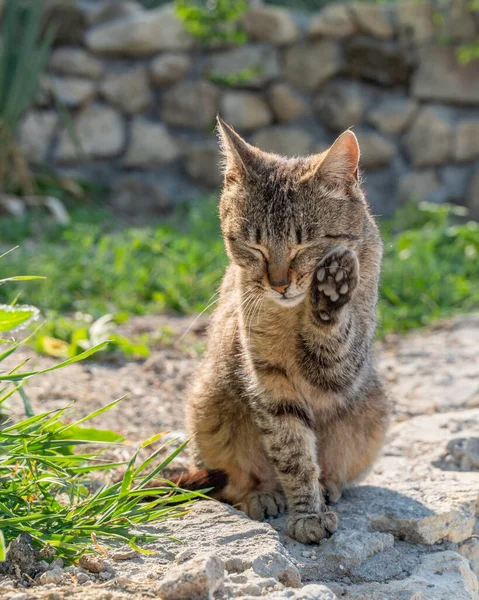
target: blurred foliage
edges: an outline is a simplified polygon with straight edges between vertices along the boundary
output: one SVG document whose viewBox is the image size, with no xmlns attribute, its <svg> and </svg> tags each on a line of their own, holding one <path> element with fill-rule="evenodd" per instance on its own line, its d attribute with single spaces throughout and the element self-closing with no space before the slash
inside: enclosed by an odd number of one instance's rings
<svg viewBox="0 0 479 600">
<path fill-rule="evenodd" d="M 43 559 L 59 558 L 75 563 L 81 555 L 94 551 L 106 556 L 109 543 L 126 543 L 143 554 L 152 554 L 151 550 L 139 548 L 137 543 L 154 541 L 165 537 L 161 534 L 152 534 L 148 529 L 148 524 L 183 515 L 190 504 L 202 494 L 184 491 L 163 478 L 163 471 L 186 446 L 186 441 L 171 452 L 167 447 L 177 440 L 162 440 L 164 433 L 157 434 L 140 444 L 127 462 L 117 462 L 103 455 L 103 449 L 124 441 L 123 435 L 112 431 L 84 425 L 87 421 L 99 417 L 119 403 L 121 398 L 110 403 L 87 415 L 72 421 L 73 411 L 67 406 L 35 414 L 24 387 L 27 382 L 45 373 L 58 374 L 58 370 L 87 358 L 106 348 L 107 340 L 94 345 L 93 324 L 90 328 L 87 349 L 58 364 L 37 370 L 26 368 L 27 360 L 19 361 L 14 368 L 5 364 L 27 340 L 19 341 L 0 339 L 1 390 L 0 395 L 0 561 L 7 561 L 8 572 L 17 561 L 7 550 L 7 545 L 23 533 L 40 550 Z M 38 311 L 31 307 L 18 307 L 14 302 L 0 308 L 0 332 L 7 334 L 36 317 Z M 10 416 L 12 400 L 23 403 L 24 414 L 15 420 Z M 0 280 L 0 284 L 29 280 L 35 278 L 15 275 L 8 280 Z M 156 443 L 162 444 L 139 461 L 140 453 L 144 455 L 147 448 Z M 114 477 L 117 467 L 124 470 L 120 480 Z M 104 324 L 97 324 L 96 336 L 100 336 Z M 0 258 L 6 260 L 8 253 L 4 253 Z"/>
<path fill-rule="evenodd" d="M 52 29 L 42 36 L 42 2 L 20 3 L 15 0 L 7 0 L 0 30 L 0 138 L 2 142 L 0 146 L 0 190 L 16 191 L 20 189 L 27 193 L 34 193 L 28 165 L 14 141 L 20 120 L 32 103 L 36 93 L 40 76 L 47 62 L 54 35 Z"/>
<path fill-rule="evenodd" d="M 175 11 L 184 24 L 186 29 L 196 38 L 203 42 L 223 42 L 239 44 L 244 43 L 247 39 L 245 32 L 239 27 L 238 22 L 248 7 L 248 2 L 244 0 L 175 0 Z"/>
<path fill-rule="evenodd" d="M 452 216 L 464 216 L 464 209 L 448 205 L 433 205 L 424 203 L 417 206 L 411 205 L 399 212 L 396 219 L 383 227 L 385 249 L 379 309 L 380 332 L 403 331 L 428 324 L 435 319 L 461 312 L 467 312 L 479 309 L 479 224 L 475 222 L 451 223 Z"/>
<path fill-rule="evenodd" d="M 315 11 L 326 5 L 335 2 L 339 2 L 342 0 L 265 0 L 265 4 L 284 6 L 291 9 L 305 11 Z M 171 1 L 172 0 L 140 0 L 143 6 L 148 9 L 152 9 L 157 8 Z M 214 4 L 214 2 L 205 0 L 196 3 L 204 6 L 207 4 Z M 248 0 L 245 0 L 245 4 L 249 4 Z M 386 0 L 377 0 L 381 2 Z M 368 1 L 376 1 L 374 0 L 365 0 Z"/>
<path fill-rule="evenodd" d="M 109 343 L 102 356 L 110 354 L 122 354 L 130 358 L 147 358 L 150 354 L 148 334 L 144 334 L 133 340 L 114 332 L 116 320 L 113 315 L 107 314 L 95 320 L 91 315 L 78 313 L 72 318 L 53 315 L 46 322 L 34 335 L 32 339 L 36 351 L 43 354 L 59 358 L 67 358 L 77 356 L 108 339 Z"/>
<path fill-rule="evenodd" d="M 452 0 L 446 1 L 436 0 L 433 5 L 434 9 L 433 17 L 437 43 L 443 45 L 451 45 L 453 43 L 448 32 L 448 18 L 454 9 L 451 6 Z M 479 40 L 474 40 L 456 45 L 455 52 L 458 63 L 463 65 L 473 61 L 479 59 Z M 470 19 L 474 20 L 476 16 L 475 13 L 479 13 L 479 0 L 467 0 L 465 7 L 470 15 Z"/>
<path fill-rule="evenodd" d="M 269 4 L 283 6 L 287 8 L 309 12 L 317 11 L 323 7 L 328 4 L 335 3 L 342 3 L 341 0 L 266 0 L 265 4 Z M 382 1 L 384 0 L 377 0 Z"/>
<path fill-rule="evenodd" d="M 20 248 L 6 257 L 3 266 L 4 277 L 19 272 L 41 272 L 47 276 L 47 282 L 32 282 L 21 298 L 25 302 L 56 311 L 87 313 L 97 319 L 106 313 L 144 314 L 154 312 L 196 313 L 204 309 L 214 297 L 226 264 L 214 199 L 204 199 L 191 209 L 185 209 L 165 223 L 145 226 L 127 226 L 104 211 L 91 208 L 73 213 L 72 224 L 43 230 L 35 219 L 19 223 L 9 218 L 0 222 L 0 233 L 6 241 L 18 241 L 20 235 L 25 238 Z M 399 212 L 396 219 L 381 224 L 385 241 L 385 252 L 379 309 L 381 334 L 425 325 L 434 319 L 479 309 L 479 225 L 474 222 L 465 223 L 458 207 L 412 204 Z M 43 335 L 68 342 L 62 351 L 74 353 L 93 341 L 89 323 L 55 323 Z M 132 354 L 136 343 L 147 345 L 147 340 L 131 340 Z M 5 299 L 0 286 L 0 302 Z"/>
<path fill-rule="evenodd" d="M 43 272 L 51 284 L 39 287 L 33 283 L 26 292 L 29 298 L 34 298 L 40 308 L 58 311 L 77 311 L 92 314 L 96 317 L 109 313 L 124 311 L 134 314 L 168 310 L 183 313 L 193 313 L 204 308 L 204 300 L 210 297 L 221 276 L 225 263 L 222 241 L 212 202 L 203 199 L 201 203 L 183 215 L 154 227 L 126 227 L 103 210 L 85 209 L 72 213 L 72 224 L 66 227 L 52 226 L 44 232 L 35 219 L 15 223 L 13 218 L 0 220 L 0 233 L 4 243 L 16 244 L 21 236 L 30 239 L 4 261 L 3 271 L 8 274 L 21 265 L 34 272 Z M 3 291 L 0 287 L 0 299 Z"/>
<path fill-rule="evenodd" d="M 225 86 L 229 86 L 246 85 L 255 78 L 262 75 L 264 71 L 263 67 L 259 66 L 255 67 L 245 68 L 239 71 L 227 73 L 226 75 L 213 72 L 209 72 L 209 79 L 214 83 Z"/>
</svg>

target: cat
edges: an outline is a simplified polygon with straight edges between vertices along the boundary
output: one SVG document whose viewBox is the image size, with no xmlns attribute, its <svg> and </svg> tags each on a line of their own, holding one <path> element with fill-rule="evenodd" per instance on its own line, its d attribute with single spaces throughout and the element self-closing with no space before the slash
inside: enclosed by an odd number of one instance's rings
<svg viewBox="0 0 479 600">
<path fill-rule="evenodd" d="M 186 416 L 195 464 L 202 469 L 202 486 L 217 485 L 216 496 L 246 512 L 254 520 L 287 512 L 286 534 L 302 543 L 314 543 L 336 531 L 337 517 L 326 502 L 337 502 L 343 489 L 366 474 L 383 444 L 388 422 L 389 404 L 374 364 L 373 348 L 382 247 L 380 234 L 365 200 L 358 175 L 359 147 L 353 131 L 345 131 L 326 152 L 304 158 L 286 158 L 259 150 L 242 139 L 231 127 L 218 118 L 218 129 L 224 160 L 224 184 L 219 203 L 221 229 L 230 262 L 220 288 L 218 305 L 212 317 L 206 355 L 187 396 Z"/>
</svg>

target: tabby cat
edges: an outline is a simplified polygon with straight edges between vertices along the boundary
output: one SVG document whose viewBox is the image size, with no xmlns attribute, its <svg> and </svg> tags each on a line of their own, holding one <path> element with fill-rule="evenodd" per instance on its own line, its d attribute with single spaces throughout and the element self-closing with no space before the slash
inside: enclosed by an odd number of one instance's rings
<svg viewBox="0 0 479 600">
<path fill-rule="evenodd" d="M 241 509 L 256 520 L 288 510 L 287 534 L 303 543 L 315 543 L 335 530 L 338 520 L 325 501 L 337 502 L 343 489 L 367 473 L 383 442 L 388 421 L 388 403 L 374 365 L 373 349 L 382 243 L 358 180 L 359 149 L 356 137 L 349 129 L 339 137 L 328 151 L 305 158 L 287 158 L 261 151 L 245 142 L 232 128 L 219 119 L 218 128 L 224 156 L 224 184 L 219 206 L 222 231 L 230 262 L 220 289 L 218 304 L 211 323 L 206 357 L 196 376 L 187 401 L 187 418 L 196 466 L 206 469 L 205 485 L 225 474 L 221 498 Z"/>
</svg>

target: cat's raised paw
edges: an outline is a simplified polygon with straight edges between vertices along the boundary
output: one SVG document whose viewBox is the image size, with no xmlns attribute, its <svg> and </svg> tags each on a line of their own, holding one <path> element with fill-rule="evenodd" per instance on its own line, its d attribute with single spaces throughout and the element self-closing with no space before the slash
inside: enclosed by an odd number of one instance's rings
<svg viewBox="0 0 479 600">
<path fill-rule="evenodd" d="M 302 543 L 309 544 L 313 544 L 317 543 L 322 539 L 330 536 L 337 529 L 337 517 L 335 513 L 330 511 L 326 511 L 318 514 L 293 514 L 289 516 L 286 525 L 286 533 L 294 539 Z"/>
<path fill-rule="evenodd" d="M 256 491 L 249 494 L 241 504 L 240 508 L 253 520 L 263 520 L 264 518 L 277 516 L 286 511 L 286 499 L 284 493 L 280 491 L 266 492 Z"/>
<path fill-rule="evenodd" d="M 317 267 L 316 274 L 316 279 L 313 284 L 312 295 L 313 304 L 318 312 L 320 320 L 326 322 L 331 320 L 333 314 L 350 300 L 357 286 L 359 277 L 359 264 L 356 253 L 352 250 L 340 247 L 332 250 L 321 260 Z"/>
</svg>

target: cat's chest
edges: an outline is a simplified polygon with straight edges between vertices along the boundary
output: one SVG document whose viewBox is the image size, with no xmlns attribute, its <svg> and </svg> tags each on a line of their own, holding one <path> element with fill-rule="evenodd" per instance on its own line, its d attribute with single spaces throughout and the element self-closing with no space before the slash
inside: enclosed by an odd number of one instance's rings
<svg viewBox="0 0 479 600">
<path fill-rule="evenodd" d="M 250 350 L 253 358 L 265 364 L 280 368 L 284 373 L 285 379 L 285 390 L 295 389 L 300 396 L 310 403 L 315 411 L 331 410 L 342 399 L 337 394 L 313 384 L 304 372 L 304 358 L 299 341 L 299 330 L 298 319 L 288 318 L 265 319 L 255 325 L 251 330 L 249 339 L 250 343 Z M 310 365 L 314 370 L 321 371 L 321 365 L 319 359 L 317 365 Z"/>
<path fill-rule="evenodd" d="M 294 363 L 297 347 L 297 341 L 298 319 L 296 314 L 274 314 L 262 315 L 263 318 L 259 319 L 249 331 L 246 324 L 246 332 L 249 338 L 250 347 L 255 355 L 262 360 L 276 364 L 286 368 Z"/>
</svg>

